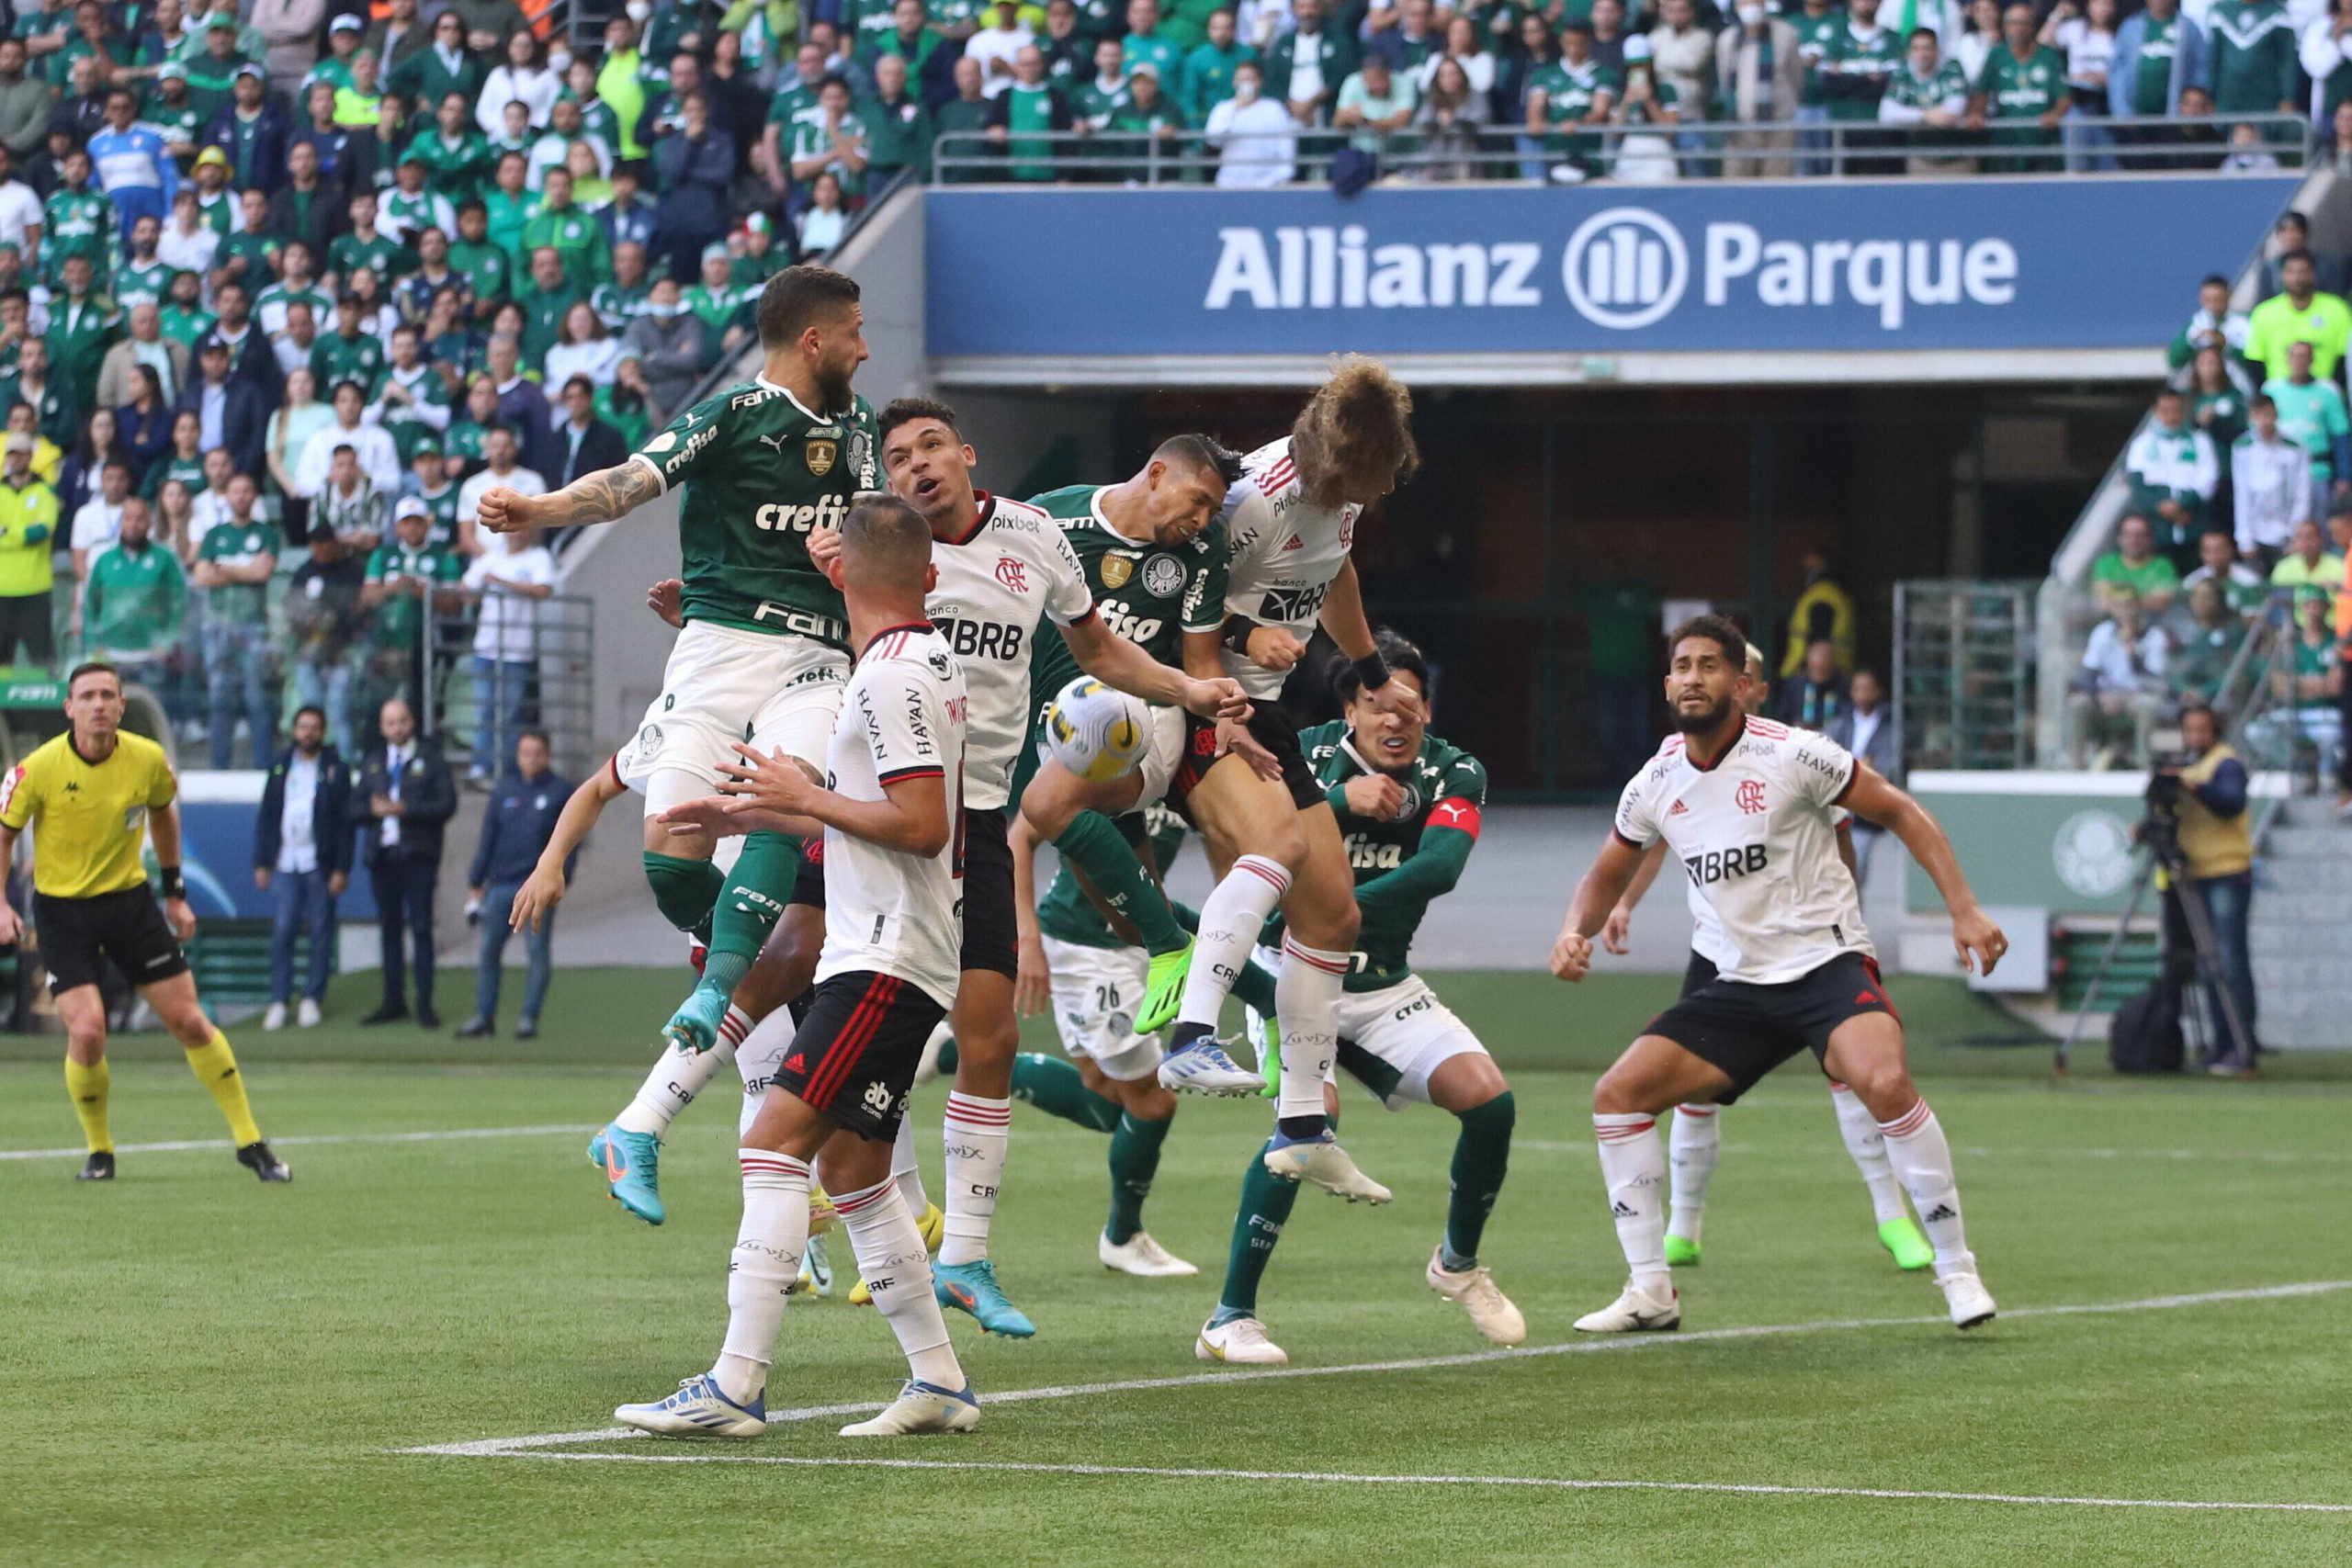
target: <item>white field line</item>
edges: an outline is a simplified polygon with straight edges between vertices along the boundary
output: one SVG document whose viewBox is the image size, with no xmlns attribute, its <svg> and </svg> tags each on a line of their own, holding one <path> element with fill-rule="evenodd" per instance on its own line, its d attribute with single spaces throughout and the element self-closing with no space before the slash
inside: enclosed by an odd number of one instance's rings
<svg viewBox="0 0 2352 1568">
<path fill-rule="evenodd" d="M 594 1134 L 604 1124 L 548 1124 L 528 1126 L 290 1136 L 269 1139 L 273 1148 L 346 1145 L 393 1144 Z M 226 1137 L 117 1145 L 118 1154 L 230 1150 L 232 1146 Z M 0 1150 L 0 1161 L 85 1157 L 85 1148 L 75 1146 L 44 1149 Z"/>
<path fill-rule="evenodd" d="M 2301 1152 L 2273 1149 L 2126 1148 L 2053 1145 L 2013 1146 L 1953 1145 L 1953 1153 L 1967 1157 L 2009 1161 L 2081 1159 L 2102 1160 L 2146 1159 L 2171 1162 L 2221 1160 L 2232 1163 L 2267 1163 L 2291 1165 L 2352 1162 L 2352 1151 L 2338 1150 Z M 1826 1157 L 1838 1146 L 1829 1143 L 1810 1148 L 1726 1143 L 1722 1145 L 1723 1154 L 1768 1159 L 1810 1160 Z M 1511 1152 L 1594 1154 L 1596 1145 L 1590 1141 L 1555 1141 L 1513 1138 Z"/>
<path fill-rule="evenodd" d="M 1718 1483 L 1438 1474 L 1398 1474 L 1265 1471 L 1197 1467 L 1168 1468 L 1065 1463 L 786 1456 L 705 1451 L 686 1453 L 514 1452 L 501 1456 L 553 1461 L 672 1463 L 746 1463 L 815 1468 L 842 1468 L 1080 1476 L 1221 1480 L 1390 1486 L 1473 1486 L 1594 1491 L 1636 1491 L 1883 1500 L 1912 1500 L 2100 1508 L 2352 1514 L 2352 1504 L 2097 1497 L 1951 1491 Z"/>
<path fill-rule="evenodd" d="M 1946 1317 L 1937 1316 L 1819 1321 L 1655 1335 L 1590 1337 L 1557 1344 L 1363 1363 L 1217 1371 L 986 1393 L 986 1405 L 1094 1396 L 1100 1394 L 1365 1373 L 1396 1373 L 1569 1354 L 1589 1354 L 1887 1327 L 1948 1324 Z M 2352 1290 L 2352 1279 L 2148 1298 L 2130 1302 L 2030 1307 L 2003 1312 L 2004 1319 L 2106 1314 L 2175 1309 L 2216 1303 L 2306 1297 Z M 520 1457 L 539 1450 L 643 1437 L 633 1427 L 613 1427 L 592 1430 L 428 1445 L 397 1450 L 404 1454 L 457 1457 Z M 879 1401 L 791 1408 L 768 1412 L 769 1425 L 874 1413 L 885 1407 Z"/>
</svg>

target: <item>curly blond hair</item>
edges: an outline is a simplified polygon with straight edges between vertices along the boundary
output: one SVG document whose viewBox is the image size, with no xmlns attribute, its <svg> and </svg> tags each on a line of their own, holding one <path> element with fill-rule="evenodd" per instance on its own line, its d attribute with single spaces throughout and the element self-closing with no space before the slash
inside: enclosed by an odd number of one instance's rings
<svg viewBox="0 0 2352 1568">
<path fill-rule="evenodd" d="M 1411 392 L 1376 359 L 1352 355 L 1339 358 L 1329 379 L 1310 397 L 1294 423 L 1292 453 L 1309 499 L 1319 506 L 1337 506 L 1349 489 L 1392 489 L 1410 479 L 1420 460 L 1410 426 Z"/>
</svg>

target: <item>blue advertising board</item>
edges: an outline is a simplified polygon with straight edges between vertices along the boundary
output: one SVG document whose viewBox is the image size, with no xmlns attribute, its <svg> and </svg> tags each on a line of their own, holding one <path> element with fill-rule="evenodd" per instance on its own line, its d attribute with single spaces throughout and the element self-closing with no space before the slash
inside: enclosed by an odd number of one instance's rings
<svg viewBox="0 0 2352 1568">
<path fill-rule="evenodd" d="M 2296 175 L 2240 175 L 1543 188 L 1462 186 L 1372 189 L 1346 200 L 1323 186 L 1272 190 L 948 187 L 926 192 L 926 346 L 932 357 L 1301 355 L 1344 349 L 1393 354 L 1577 354 L 1668 351 L 1827 352 L 2133 347 L 2165 343 L 2193 309 L 2200 276 L 2236 273 L 2299 184 Z"/>
</svg>

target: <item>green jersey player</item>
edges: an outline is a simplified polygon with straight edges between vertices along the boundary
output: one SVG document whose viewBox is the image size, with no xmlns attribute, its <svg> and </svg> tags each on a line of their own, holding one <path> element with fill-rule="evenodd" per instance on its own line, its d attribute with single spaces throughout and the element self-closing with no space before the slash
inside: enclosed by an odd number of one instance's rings
<svg viewBox="0 0 2352 1568">
<path fill-rule="evenodd" d="M 1409 1102 L 1434 1104 L 1459 1118 L 1447 1224 L 1424 1275 L 1431 1289 L 1464 1306 L 1480 1333 L 1498 1344 L 1515 1345 L 1526 1335 L 1523 1318 L 1477 1260 L 1480 1237 L 1505 1176 L 1516 1109 L 1507 1081 L 1475 1035 L 1409 967 L 1409 949 L 1432 900 L 1453 888 L 1479 834 L 1487 776 L 1477 760 L 1427 731 L 1424 709 L 1372 703 L 1354 665 L 1341 665 L 1336 677 L 1345 718 L 1302 733 L 1299 740 L 1335 814 L 1347 848 L 1362 923 L 1337 1012 L 1337 1064 L 1394 1111 Z M 1269 1145 L 1250 1161 L 1219 1306 L 1195 1339 L 1198 1358 L 1269 1365 L 1287 1361 L 1256 1316 L 1257 1287 L 1297 1194 L 1299 1180 L 1268 1169 Z M 1426 698 L 1428 668 L 1417 647 L 1385 631 L 1374 644 L 1393 682 Z M 1337 1095 L 1326 1081 L 1326 1109 L 1336 1117 Z"/>
<path fill-rule="evenodd" d="M 734 987 L 750 966 L 792 892 L 800 842 L 781 831 L 752 832 L 724 878 L 710 863 L 717 838 L 707 830 L 681 831 L 661 818 L 670 808 L 715 795 L 746 750 L 764 758 L 781 750 L 818 779 L 852 660 L 841 592 L 808 559 L 809 533 L 839 526 L 854 494 L 880 488 L 873 410 L 851 387 L 855 369 L 867 357 L 857 283 L 827 268 L 796 265 L 764 285 L 756 314 L 765 364 L 760 375 L 684 411 L 626 462 L 536 499 L 494 487 L 480 500 L 480 520 L 492 530 L 614 521 L 679 485 L 684 628 L 672 649 L 662 683 L 620 766 L 646 795 L 645 866 L 658 903 L 673 924 L 687 930 L 717 901 L 703 980 L 663 1031 L 676 1052 L 710 1050 Z M 622 1121 L 608 1131 L 606 1173 L 617 1187 L 652 1157 L 656 1137 Z"/>
</svg>

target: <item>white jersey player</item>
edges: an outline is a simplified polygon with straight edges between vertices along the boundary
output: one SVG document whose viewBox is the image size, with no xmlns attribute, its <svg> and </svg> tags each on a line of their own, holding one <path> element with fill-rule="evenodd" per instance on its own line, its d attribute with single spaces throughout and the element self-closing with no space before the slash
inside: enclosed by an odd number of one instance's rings
<svg viewBox="0 0 2352 1568">
<path fill-rule="evenodd" d="M 1807 1048 L 1867 1106 L 1934 1248 L 1936 1271 L 1955 1326 L 1974 1327 L 1996 1312 L 1966 1244 L 1948 1142 L 1907 1072 L 1902 1027 L 1878 979 L 1852 879 L 1838 857 L 1832 810 L 1840 805 L 1894 831 L 1945 898 L 1962 962 L 1989 973 L 2007 941 L 1976 903 L 1942 830 L 1916 802 L 1826 738 L 1749 718 L 1737 706 L 1747 641 L 1722 617 L 1697 616 L 1672 634 L 1667 691 L 1679 733 L 1624 790 L 1612 835 L 1577 889 L 1550 962 L 1559 978 L 1579 981 L 1589 969 L 1592 942 L 1651 843 L 1663 838 L 1719 922 L 1700 948 L 1717 974 L 1655 1020 L 1595 1087 L 1594 1116 L 1602 1175 L 1631 1279 L 1616 1303 L 1577 1322 L 1589 1333 L 1675 1328 L 1681 1314 L 1664 1250 L 1666 1161 L 1655 1118 L 1678 1103 L 1729 1103 L 1781 1062 Z"/>
</svg>

